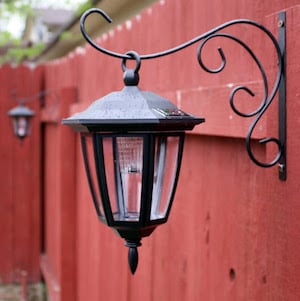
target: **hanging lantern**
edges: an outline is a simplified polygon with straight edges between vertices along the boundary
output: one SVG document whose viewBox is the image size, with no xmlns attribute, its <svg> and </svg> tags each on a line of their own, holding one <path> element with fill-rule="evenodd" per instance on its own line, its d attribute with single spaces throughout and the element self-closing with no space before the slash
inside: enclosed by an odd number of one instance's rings
<svg viewBox="0 0 300 301">
<path fill-rule="evenodd" d="M 151 234 L 157 226 L 167 221 L 176 189 L 181 162 L 184 143 L 185 130 L 192 130 L 195 125 L 204 122 L 204 118 L 199 118 L 185 113 L 168 100 L 154 93 L 143 91 L 138 88 L 140 61 L 136 53 L 130 52 L 137 62 L 136 69 L 127 69 L 123 60 L 124 81 L 125 85 L 122 91 L 113 92 L 95 101 L 84 111 L 61 121 L 81 134 L 82 149 L 87 176 L 93 200 L 99 219 L 113 229 L 125 240 L 129 250 L 128 258 L 131 272 L 135 272 L 138 262 L 138 254 L 137 249 L 141 244 L 141 239 Z"/>
<path fill-rule="evenodd" d="M 11 117 L 12 121 L 14 134 L 21 140 L 22 140 L 27 136 L 30 134 L 30 119 L 36 114 L 31 109 L 27 107 L 21 102 L 18 106 L 12 109 L 8 112 L 8 116 Z"/>
</svg>

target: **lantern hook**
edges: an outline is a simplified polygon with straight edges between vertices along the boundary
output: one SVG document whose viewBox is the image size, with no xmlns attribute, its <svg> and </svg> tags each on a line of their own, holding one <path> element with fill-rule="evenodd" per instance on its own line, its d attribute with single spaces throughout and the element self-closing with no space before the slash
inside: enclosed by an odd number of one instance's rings
<svg viewBox="0 0 300 301">
<path fill-rule="evenodd" d="M 240 24 L 247 24 L 255 27 L 261 30 L 267 34 L 272 41 L 276 49 L 280 54 L 280 50 L 276 39 L 270 31 L 262 25 L 254 21 L 247 19 L 236 19 L 224 23 L 188 41 L 167 50 L 155 53 L 140 55 L 140 60 L 152 59 L 168 55 L 177 52 L 198 42 L 205 39 L 210 37 L 217 32 L 233 25 Z M 105 48 L 95 43 L 91 37 L 87 33 L 85 27 L 85 22 L 88 16 L 95 13 L 100 14 L 108 23 L 112 23 L 112 19 L 102 10 L 98 8 L 92 8 L 85 11 L 82 15 L 80 19 L 80 27 L 82 34 L 88 43 L 97 50 L 108 55 L 118 58 L 125 59 L 134 59 L 134 57 L 128 53 L 124 54 L 112 51 Z M 216 73 L 222 70 L 224 66 L 225 60 L 225 56 L 223 50 L 219 47 L 218 51 L 221 58 L 223 67 L 220 68 Z"/>
</svg>

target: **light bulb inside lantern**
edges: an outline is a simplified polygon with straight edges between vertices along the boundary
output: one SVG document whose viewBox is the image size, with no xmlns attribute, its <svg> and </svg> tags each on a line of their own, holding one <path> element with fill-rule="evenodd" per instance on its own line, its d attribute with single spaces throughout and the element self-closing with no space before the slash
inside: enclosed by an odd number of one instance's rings
<svg viewBox="0 0 300 301">
<path fill-rule="evenodd" d="M 120 215 L 120 219 L 130 221 L 139 220 L 140 207 L 141 201 L 142 173 L 143 169 L 143 137 L 116 137 L 117 149 L 117 154 L 116 158 L 118 161 L 119 170 L 120 188 L 118 192 L 118 196 L 119 208 L 122 208 Z"/>
<path fill-rule="evenodd" d="M 16 130 L 16 132 L 17 136 L 21 138 L 26 136 L 28 134 L 27 131 L 28 123 L 26 118 L 24 117 L 19 117 L 17 121 Z"/>
</svg>

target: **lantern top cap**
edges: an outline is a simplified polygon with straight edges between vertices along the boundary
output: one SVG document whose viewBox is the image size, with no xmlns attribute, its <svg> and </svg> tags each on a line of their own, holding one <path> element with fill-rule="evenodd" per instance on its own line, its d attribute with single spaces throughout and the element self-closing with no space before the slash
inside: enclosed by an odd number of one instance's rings
<svg viewBox="0 0 300 301">
<path fill-rule="evenodd" d="M 68 118 L 62 120 L 63 124 L 71 126 L 74 130 L 82 132 L 111 131 L 148 131 L 157 130 L 161 131 L 166 130 L 191 130 L 197 124 L 204 122 L 204 118 L 200 118 L 186 113 L 181 110 L 168 100 L 152 92 L 140 90 L 137 86 L 126 86 L 120 91 L 113 92 L 93 102 L 87 109 Z"/>
<path fill-rule="evenodd" d="M 27 107 L 22 103 L 19 104 L 19 105 L 10 110 L 7 114 L 11 117 L 32 117 L 36 114 L 31 109 Z"/>
</svg>

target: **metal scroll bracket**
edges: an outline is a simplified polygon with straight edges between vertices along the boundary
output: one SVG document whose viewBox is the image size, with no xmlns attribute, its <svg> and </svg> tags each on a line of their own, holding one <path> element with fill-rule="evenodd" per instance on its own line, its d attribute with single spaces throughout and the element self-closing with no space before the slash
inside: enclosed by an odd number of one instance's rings
<svg viewBox="0 0 300 301">
<path fill-rule="evenodd" d="M 272 167 L 277 165 L 279 169 L 279 179 L 285 181 L 287 177 L 286 158 L 286 16 L 285 12 L 280 12 L 278 22 L 278 39 L 264 26 L 252 20 L 246 19 L 242 19 L 232 20 L 222 24 L 184 43 L 158 53 L 153 53 L 138 55 L 139 60 L 148 60 L 169 55 L 199 42 L 197 57 L 198 62 L 201 68 L 206 72 L 216 74 L 222 72 L 227 64 L 226 56 L 222 48 L 218 48 L 219 58 L 221 59 L 221 63 L 218 68 L 212 69 L 205 64 L 202 50 L 208 41 L 217 37 L 231 40 L 241 46 L 249 55 L 259 69 L 262 79 L 262 84 L 264 88 L 264 95 L 259 106 L 251 112 L 242 112 L 235 104 L 235 100 L 240 91 L 246 92 L 252 97 L 256 95 L 250 88 L 244 85 L 235 86 L 232 90 L 229 99 L 231 109 L 238 115 L 245 118 L 254 117 L 246 136 L 246 148 L 248 155 L 253 162 L 257 165 L 264 168 Z M 266 72 L 262 64 L 249 45 L 240 38 L 230 33 L 226 32 L 227 28 L 240 25 L 246 25 L 251 27 L 264 33 L 266 38 L 270 40 L 274 48 L 277 59 L 277 69 L 276 78 L 271 88 L 268 81 Z M 278 150 L 273 159 L 269 162 L 265 162 L 258 159 L 252 149 L 251 138 L 255 128 L 261 118 L 267 110 L 274 99 L 278 95 L 279 111 L 278 127 L 279 129 L 278 137 L 267 137 L 259 140 L 259 143 L 266 145 L 271 142 L 276 145 Z M 101 46 L 95 43 L 85 30 L 85 20 L 91 14 L 95 13 L 101 15 L 107 22 L 112 23 L 111 18 L 103 11 L 97 8 L 91 8 L 82 15 L 80 22 L 81 32 L 88 43 L 97 50 L 105 54 L 122 60 L 133 59 L 129 51 L 125 54 L 112 51 Z"/>
</svg>

